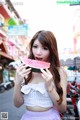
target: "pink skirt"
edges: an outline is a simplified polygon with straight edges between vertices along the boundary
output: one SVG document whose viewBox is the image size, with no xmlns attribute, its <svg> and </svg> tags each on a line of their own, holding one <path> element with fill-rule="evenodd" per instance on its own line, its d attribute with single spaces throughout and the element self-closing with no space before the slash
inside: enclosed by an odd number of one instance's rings
<svg viewBox="0 0 80 120">
<path fill-rule="evenodd" d="M 52 108 L 52 109 L 49 110 L 44 112 L 35 112 L 27 110 L 26 110 L 21 119 L 22 120 L 61 120 L 60 116 L 57 110 L 56 110 Z"/>
</svg>

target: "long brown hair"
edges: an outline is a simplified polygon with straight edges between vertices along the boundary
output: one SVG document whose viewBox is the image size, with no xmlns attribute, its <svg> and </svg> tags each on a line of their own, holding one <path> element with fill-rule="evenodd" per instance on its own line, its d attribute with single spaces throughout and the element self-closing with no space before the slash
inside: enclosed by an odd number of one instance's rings
<svg viewBox="0 0 80 120">
<path fill-rule="evenodd" d="M 54 35 L 51 31 L 47 31 L 43 30 L 42 31 L 38 31 L 33 37 L 30 42 L 30 53 L 28 58 L 33 59 L 34 59 L 34 56 L 32 50 L 33 45 L 35 40 L 38 39 L 40 43 L 44 46 L 45 46 L 49 49 L 50 53 L 50 61 L 49 61 L 51 65 L 50 68 L 50 70 L 53 76 L 55 85 L 56 87 L 56 89 L 60 97 L 61 103 L 62 101 L 63 91 L 61 86 L 60 83 L 60 76 L 59 72 L 60 64 L 58 53 L 58 51 L 56 39 Z M 25 80 L 26 85 L 30 80 L 32 78 L 32 74 L 31 72 L 27 80 Z"/>
</svg>

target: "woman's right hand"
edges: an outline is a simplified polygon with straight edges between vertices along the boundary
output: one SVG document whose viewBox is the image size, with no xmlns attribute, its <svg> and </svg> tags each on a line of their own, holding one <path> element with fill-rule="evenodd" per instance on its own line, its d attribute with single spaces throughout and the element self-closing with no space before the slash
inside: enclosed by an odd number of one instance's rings
<svg viewBox="0 0 80 120">
<path fill-rule="evenodd" d="M 25 64 L 22 63 L 16 70 L 16 75 L 15 75 L 15 84 L 21 84 L 23 81 L 24 80 L 24 76 L 27 80 L 28 76 L 31 71 L 31 68 L 27 68 L 28 66 L 25 65 Z M 27 69 L 26 69 L 27 68 Z"/>
</svg>

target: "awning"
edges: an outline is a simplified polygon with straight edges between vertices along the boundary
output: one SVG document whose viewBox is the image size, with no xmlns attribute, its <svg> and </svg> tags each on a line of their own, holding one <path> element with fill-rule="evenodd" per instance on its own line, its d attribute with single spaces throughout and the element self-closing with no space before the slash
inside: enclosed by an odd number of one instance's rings
<svg viewBox="0 0 80 120">
<path fill-rule="evenodd" d="M 14 18 L 10 18 L 8 21 L 8 25 L 16 25 L 17 24 L 15 19 Z"/>
<path fill-rule="evenodd" d="M 6 42 L 1 41 L 0 44 L 0 52 L 8 53 L 7 47 L 5 43 Z"/>
<path fill-rule="evenodd" d="M 5 58 L 5 61 L 10 62 L 14 61 L 13 56 L 9 55 L 8 56 L 8 52 L 6 44 L 3 42 L 1 42 L 0 45 L 0 63 L 3 63 Z"/>
<path fill-rule="evenodd" d="M 14 61 L 13 57 L 9 55 L 5 54 L 7 53 L 1 52 L 0 53 L 0 64 L 2 64 L 4 66 L 9 64 L 9 63 Z"/>
<path fill-rule="evenodd" d="M 6 37 L 6 35 L 1 29 L 0 31 L 0 36 L 2 37 Z"/>
<path fill-rule="evenodd" d="M 4 52 L 0 52 L 0 59 L 2 55 L 2 59 L 4 57 L 11 60 L 12 61 L 14 61 L 13 57 L 9 55 Z"/>
<path fill-rule="evenodd" d="M 6 6 L 7 5 L 0 5 L 0 12 L 3 16 L 5 19 L 9 19 L 11 16 L 11 14 L 9 10 Z"/>
</svg>

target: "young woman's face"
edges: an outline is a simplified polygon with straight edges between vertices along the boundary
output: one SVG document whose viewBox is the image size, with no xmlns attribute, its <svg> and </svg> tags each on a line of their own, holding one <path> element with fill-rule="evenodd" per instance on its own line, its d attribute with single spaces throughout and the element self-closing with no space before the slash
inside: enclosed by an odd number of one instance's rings
<svg viewBox="0 0 80 120">
<path fill-rule="evenodd" d="M 49 58 L 50 52 L 48 48 L 47 47 L 43 47 L 41 43 L 40 43 L 38 39 L 37 38 L 34 42 L 32 49 L 33 54 L 35 59 L 38 60 L 49 62 Z"/>
</svg>

